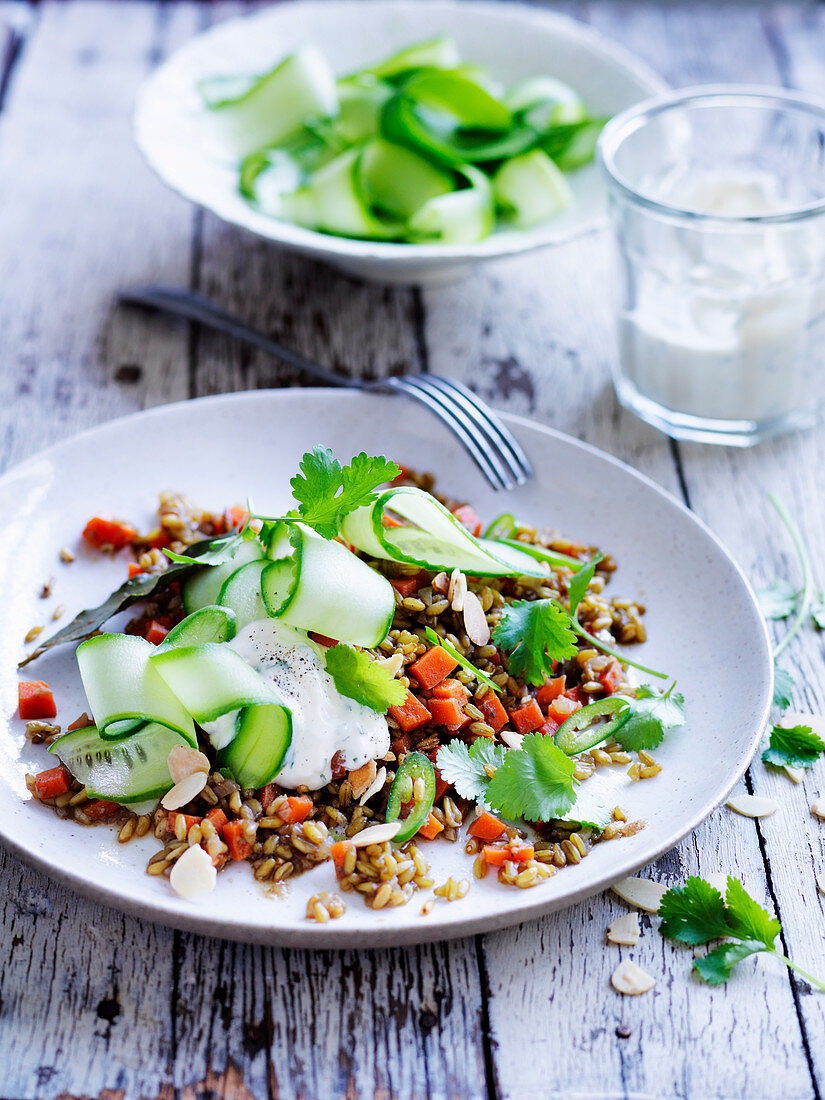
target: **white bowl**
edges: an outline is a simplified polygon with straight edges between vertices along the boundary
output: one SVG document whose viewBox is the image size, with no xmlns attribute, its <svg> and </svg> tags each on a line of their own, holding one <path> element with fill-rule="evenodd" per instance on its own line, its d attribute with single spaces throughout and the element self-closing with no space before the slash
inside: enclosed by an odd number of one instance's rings
<svg viewBox="0 0 825 1100">
<path fill-rule="evenodd" d="M 201 104 L 195 84 L 204 76 L 264 71 L 299 46 L 314 42 L 339 74 L 357 69 L 415 41 L 443 34 L 453 37 L 463 58 L 486 66 L 505 85 L 542 73 L 557 76 L 577 89 L 594 115 L 611 115 L 667 87 L 659 76 L 620 47 L 573 20 L 520 4 L 461 0 L 299 0 L 280 4 L 220 25 L 190 41 L 148 79 L 138 95 L 135 120 L 136 141 L 150 164 L 170 187 L 224 219 L 287 247 L 329 262 L 368 279 L 399 283 L 444 281 L 466 272 L 475 263 L 566 241 L 605 224 L 605 193 L 595 165 L 586 166 L 571 177 L 575 200 L 569 209 L 545 224 L 528 230 L 502 230 L 473 245 L 403 244 L 353 240 L 319 233 L 260 214 L 238 192 L 236 167 L 213 159 L 203 141 Z"/>
</svg>

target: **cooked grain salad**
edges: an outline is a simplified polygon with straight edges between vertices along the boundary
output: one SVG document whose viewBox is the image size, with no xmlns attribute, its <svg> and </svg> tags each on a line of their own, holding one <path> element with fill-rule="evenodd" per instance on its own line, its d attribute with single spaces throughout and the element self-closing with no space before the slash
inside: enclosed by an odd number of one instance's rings
<svg viewBox="0 0 825 1100">
<path fill-rule="evenodd" d="M 472 880 L 494 875 L 502 885 L 531 888 L 586 857 L 593 845 L 637 832 L 645 825 L 589 793 L 587 781 L 598 768 L 623 768 L 633 781 L 653 778 L 662 770 L 651 754 L 668 730 L 683 724 L 683 700 L 674 687 L 633 686 L 629 668 L 661 684 L 667 678 L 615 649 L 646 641 L 643 605 L 608 593 L 617 566 L 609 554 L 502 514 L 484 527 L 471 505 L 439 495 L 431 477 L 361 453 L 345 465 L 320 446 L 305 455 L 291 484 L 296 507 L 285 516 L 260 516 L 236 506 L 221 514 L 202 511 L 177 494 L 161 493 L 157 526 L 144 536 L 132 523 L 96 516 L 82 534 L 99 552 L 129 555 L 127 581 L 99 607 L 85 612 L 28 656 L 23 665 L 56 644 L 74 642 L 89 710 L 62 730 L 49 686 L 37 680 L 18 685 L 26 737 L 54 754 L 54 765 L 26 779 L 33 798 L 78 823 L 113 825 L 120 843 L 150 834 L 160 842 L 146 869 L 187 899 L 214 888 L 217 874 L 232 861 L 249 861 L 255 878 L 276 894 L 287 879 L 326 863 L 331 873 L 307 905 L 307 918 L 325 923 L 346 911 L 343 895 L 358 895 L 372 909 L 403 905 L 418 891 L 430 891 L 420 911 L 466 896 Z M 427 858 L 428 843 L 461 843 L 467 856 L 467 877 L 435 883 Z M 100 632 L 112 615 L 134 604 L 137 614 L 121 634 Z"/>
</svg>

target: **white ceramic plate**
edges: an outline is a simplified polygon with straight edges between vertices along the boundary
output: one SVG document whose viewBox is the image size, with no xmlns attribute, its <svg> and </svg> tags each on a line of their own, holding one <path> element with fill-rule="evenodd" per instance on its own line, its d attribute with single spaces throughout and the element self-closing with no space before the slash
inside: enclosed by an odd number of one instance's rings
<svg viewBox="0 0 825 1100">
<path fill-rule="evenodd" d="M 170 187 L 226 220 L 299 251 L 324 259 L 371 279 L 406 282 L 449 278 L 478 261 L 566 241 L 604 223 L 605 193 L 595 164 L 585 167 L 571 177 L 576 200 L 570 209 L 546 224 L 526 231 L 500 231 L 474 246 L 412 245 L 349 240 L 317 233 L 258 213 L 238 194 L 237 169 L 211 155 L 203 131 L 203 113 L 196 82 L 207 76 L 265 71 L 297 47 L 311 42 L 319 46 L 339 75 L 353 71 L 416 41 L 446 33 L 455 40 L 463 58 L 486 66 L 505 85 L 539 74 L 551 74 L 575 86 L 594 115 L 610 115 L 668 87 L 644 64 L 606 38 L 568 18 L 519 4 L 448 0 L 301 0 L 277 4 L 258 13 L 225 23 L 190 41 L 148 79 L 138 97 L 135 122 L 137 142 L 150 164 Z"/>
<path fill-rule="evenodd" d="M 55 447 L 0 478 L 0 605 L 4 610 L 0 635 L 0 835 L 7 844 L 48 873 L 101 902 L 177 927 L 242 940 L 301 945 L 373 945 L 452 937 L 513 924 L 593 894 L 674 846 L 724 799 L 748 765 L 766 720 L 772 688 L 772 665 L 766 631 L 745 578 L 711 533 L 661 489 L 612 458 L 567 437 L 518 418 L 507 418 L 539 472 L 528 485 L 506 496 L 490 490 L 449 433 L 416 404 L 399 398 L 318 389 L 245 393 L 171 405 L 104 425 Z M 148 527 L 159 490 L 171 487 L 216 510 L 252 496 L 257 508 L 272 515 L 288 506 L 289 481 L 303 452 L 321 442 L 345 460 L 362 448 L 438 474 L 443 490 L 471 500 L 485 520 L 506 509 L 535 524 L 547 524 L 612 552 L 620 566 L 610 589 L 644 600 L 650 640 L 633 655 L 676 676 L 687 701 L 689 723 L 655 752 L 665 770 L 654 780 L 631 784 L 617 768 L 615 801 L 650 825 L 634 837 L 598 845 L 581 864 L 528 891 L 504 887 L 490 875 L 459 902 L 437 901 L 429 916 L 419 915 L 425 892 L 404 907 L 375 913 L 349 895 L 346 916 L 325 926 L 305 920 L 306 901 L 313 892 L 336 889 L 331 863 L 292 882 L 287 899 L 266 897 L 244 864 L 220 875 L 215 893 L 188 902 L 172 894 L 167 881 L 144 875 L 145 862 L 158 843 L 151 838 L 119 846 L 111 829 L 66 823 L 29 799 L 23 773 L 53 766 L 44 749 L 27 744 L 16 711 L 16 667 L 29 626 L 48 621 L 54 605 L 66 605 L 64 621 L 82 607 L 95 605 L 125 578 L 126 564 L 83 549 L 78 536 L 87 518 L 97 512 L 125 516 Z M 71 646 L 29 665 L 24 674 L 52 684 L 64 726 L 86 709 Z M 462 844 L 424 843 L 438 884 L 450 874 L 473 877 Z M 66 566 L 57 559 L 61 546 L 75 547 L 78 560 Z M 38 591 L 48 577 L 55 576 L 53 597 L 39 600 Z"/>
</svg>

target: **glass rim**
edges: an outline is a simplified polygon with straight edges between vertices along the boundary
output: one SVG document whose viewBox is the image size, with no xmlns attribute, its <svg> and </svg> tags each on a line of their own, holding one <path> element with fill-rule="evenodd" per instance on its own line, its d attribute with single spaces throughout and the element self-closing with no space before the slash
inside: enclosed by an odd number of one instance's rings
<svg viewBox="0 0 825 1100">
<path fill-rule="evenodd" d="M 609 120 L 600 134 L 597 145 L 597 160 L 609 183 L 635 203 L 651 211 L 673 219 L 695 223 L 716 223 L 720 225 L 758 225 L 792 223 L 825 213 L 825 197 L 812 203 L 775 213 L 743 215 L 697 211 L 655 199 L 645 194 L 626 179 L 616 166 L 616 154 L 625 140 L 655 118 L 673 108 L 704 104 L 725 107 L 747 107 L 761 109 L 792 108 L 818 118 L 825 127 L 825 100 L 800 92 L 759 85 L 723 84 L 690 87 L 656 95 L 624 110 Z"/>
</svg>

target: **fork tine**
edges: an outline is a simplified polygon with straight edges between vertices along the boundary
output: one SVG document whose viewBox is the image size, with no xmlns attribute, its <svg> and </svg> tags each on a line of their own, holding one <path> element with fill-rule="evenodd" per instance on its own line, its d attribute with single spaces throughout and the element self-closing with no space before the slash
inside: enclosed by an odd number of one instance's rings
<svg viewBox="0 0 825 1100">
<path fill-rule="evenodd" d="M 492 457 L 480 444 L 476 436 L 469 428 L 466 419 L 457 416 L 455 408 L 442 394 L 416 384 L 415 376 L 394 376 L 380 381 L 375 388 L 403 394 L 423 404 L 435 415 L 458 437 L 465 449 L 494 490 L 511 489 L 515 486 L 507 476 L 500 462 Z"/>
<path fill-rule="evenodd" d="M 461 403 L 475 423 L 484 431 L 492 445 L 496 447 L 518 484 L 522 484 L 534 473 L 529 460 L 520 445 L 494 412 L 470 389 L 456 380 L 437 375 L 421 376 L 426 377 L 431 383 Z"/>
</svg>

